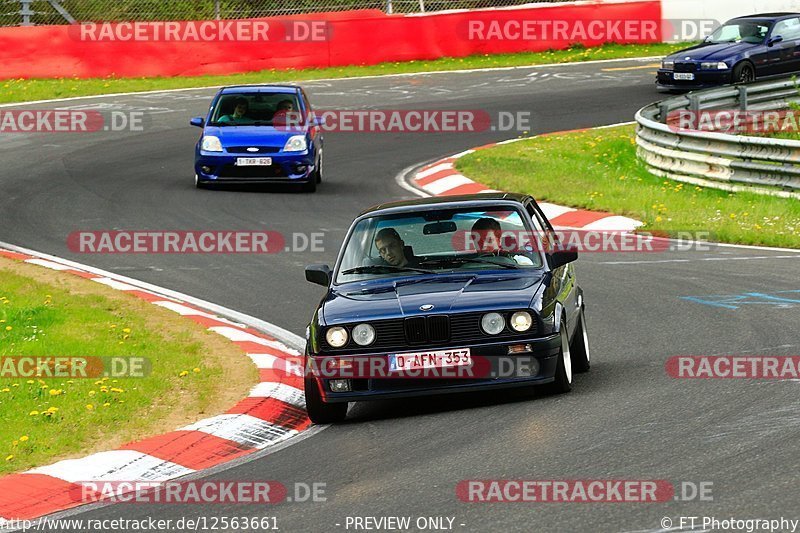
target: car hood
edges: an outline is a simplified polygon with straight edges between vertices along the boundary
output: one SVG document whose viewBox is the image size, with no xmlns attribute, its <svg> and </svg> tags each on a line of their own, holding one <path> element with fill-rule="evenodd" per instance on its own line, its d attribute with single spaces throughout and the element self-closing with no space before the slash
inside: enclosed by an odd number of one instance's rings
<svg viewBox="0 0 800 533">
<path fill-rule="evenodd" d="M 322 318 L 326 325 L 355 322 L 365 320 L 379 320 L 435 313 L 453 313 L 500 309 L 529 308 L 545 275 L 541 270 L 521 274 L 517 272 L 505 274 L 468 274 L 415 278 L 383 283 L 369 282 L 348 284 L 336 287 L 330 291 L 322 306 Z M 421 310 L 420 306 L 434 305 L 432 309 Z"/>
<path fill-rule="evenodd" d="M 205 133 L 207 135 L 217 136 L 220 140 L 223 146 L 242 146 L 246 145 L 263 146 L 277 146 L 281 148 L 285 145 L 287 140 L 294 135 L 303 134 L 306 132 L 299 128 L 293 128 L 290 132 L 285 129 L 277 129 L 271 126 L 234 126 L 216 127 L 212 126 L 206 128 Z"/>
<path fill-rule="evenodd" d="M 722 61 L 733 57 L 759 46 L 758 44 L 740 42 L 738 43 L 721 43 L 717 44 L 705 43 L 681 51 L 670 55 L 667 59 L 678 61 L 686 61 L 688 56 L 690 61 L 698 61 L 715 60 Z"/>
</svg>

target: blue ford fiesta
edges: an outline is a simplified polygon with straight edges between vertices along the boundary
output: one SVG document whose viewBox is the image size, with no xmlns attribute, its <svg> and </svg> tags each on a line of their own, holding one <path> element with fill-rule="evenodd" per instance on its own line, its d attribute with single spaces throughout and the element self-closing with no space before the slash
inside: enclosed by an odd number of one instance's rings
<svg viewBox="0 0 800 533">
<path fill-rule="evenodd" d="M 320 119 L 314 115 L 309 99 L 302 88 L 294 86 L 251 85 L 222 88 L 215 96 L 206 117 L 191 118 L 190 125 L 204 128 L 195 152 L 195 184 L 199 189 L 215 184 L 294 183 L 311 193 L 322 180 L 323 164 L 323 139 Z"/>
<path fill-rule="evenodd" d="M 485 194 L 425 199 L 380 205 L 363 213 L 352 224 L 333 270 L 324 264 L 306 267 L 306 280 L 326 287 L 326 292 L 314 314 L 307 333 L 305 388 L 308 416 L 318 424 L 344 420 L 349 402 L 497 388 L 545 386 L 552 392 L 568 392 L 572 387 L 573 373 L 589 370 L 589 352 L 583 294 L 577 283 L 572 263 L 578 254 L 559 246 L 556 234 L 536 202 L 530 196 L 502 193 Z"/>
<path fill-rule="evenodd" d="M 769 13 L 732 19 L 717 29 L 699 45 L 675 53 L 665 57 L 657 74 L 657 87 L 662 90 L 690 90 L 735 83 L 749 83 L 758 79 L 788 75 L 800 71 L 800 13 Z"/>
</svg>

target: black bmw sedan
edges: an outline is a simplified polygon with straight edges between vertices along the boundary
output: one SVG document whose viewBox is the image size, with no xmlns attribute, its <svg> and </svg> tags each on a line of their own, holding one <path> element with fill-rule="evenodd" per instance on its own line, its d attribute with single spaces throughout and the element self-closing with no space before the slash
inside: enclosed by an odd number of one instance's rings
<svg viewBox="0 0 800 533">
<path fill-rule="evenodd" d="M 767 13 L 736 18 L 729 21 L 717 29 L 699 45 L 675 53 L 665 57 L 657 74 L 657 87 L 661 90 L 690 90 L 737 83 L 747 83 L 764 78 L 784 76 L 800 71 L 800 13 Z"/>
<path fill-rule="evenodd" d="M 544 386 L 554 392 L 570 391 L 573 373 L 589 370 L 589 353 L 583 297 L 572 264 L 578 253 L 564 248 L 537 203 L 529 196 L 499 193 L 412 200 L 382 205 L 364 212 L 353 222 L 334 268 L 314 264 L 306 269 L 307 280 L 325 286 L 326 292 L 316 310 L 308 330 L 305 387 L 307 409 L 311 420 L 320 424 L 344 419 L 348 402 L 511 387 Z"/>
</svg>

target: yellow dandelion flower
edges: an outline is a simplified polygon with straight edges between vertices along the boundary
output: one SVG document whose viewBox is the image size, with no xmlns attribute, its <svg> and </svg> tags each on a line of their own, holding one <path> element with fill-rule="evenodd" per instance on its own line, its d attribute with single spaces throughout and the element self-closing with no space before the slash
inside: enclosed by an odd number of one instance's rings
<svg viewBox="0 0 800 533">
<path fill-rule="evenodd" d="M 20 443 L 21 442 L 25 442 L 29 440 L 29 437 L 26 435 L 24 435 L 19 438 Z"/>
<path fill-rule="evenodd" d="M 14 455 L 8 455 L 5 459 L 6 462 L 11 461 L 14 457 Z"/>
<path fill-rule="evenodd" d="M 29 416 L 38 416 L 40 414 L 39 411 L 34 410 L 29 413 Z"/>
<path fill-rule="evenodd" d="M 202 370 L 198 367 L 197 367 L 193 369 L 193 372 L 196 373 L 200 373 L 201 371 Z"/>
<path fill-rule="evenodd" d="M 88 404 L 85 406 L 87 410 L 91 410 L 90 411 L 94 409 L 94 406 L 92 404 Z"/>
</svg>

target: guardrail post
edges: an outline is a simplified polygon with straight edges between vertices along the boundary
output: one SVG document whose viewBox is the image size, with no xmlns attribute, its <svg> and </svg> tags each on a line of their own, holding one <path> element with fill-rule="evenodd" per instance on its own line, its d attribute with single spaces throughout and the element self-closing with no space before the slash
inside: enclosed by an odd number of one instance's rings
<svg viewBox="0 0 800 533">
<path fill-rule="evenodd" d="M 31 4 L 33 0 L 20 0 L 21 7 L 20 10 L 20 14 L 23 18 L 21 25 L 24 26 L 29 26 L 33 25 L 31 21 L 31 17 L 36 13 L 31 10 Z"/>
<path fill-rule="evenodd" d="M 696 113 L 699 112 L 700 108 L 700 100 L 699 96 L 693 93 L 691 93 L 688 95 L 690 107 L 690 110 Z"/>
<path fill-rule="evenodd" d="M 393 4 L 392 0 L 387 0 L 386 3 L 386 13 L 388 14 L 392 14 L 393 12 Z"/>
<path fill-rule="evenodd" d="M 747 111 L 748 105 L 748 96 L 747 87 L 743 85 L 737 86 L 738 92 L 738 98 L 740 106 L 740 110 Z"/>
<path fill-rule="evenodd" d="M 659 119 L 661 123 L 666 124 L 668 119 L 669 108 L 669 104 L 665 101 L 659 102 Z"/>
</svg>

